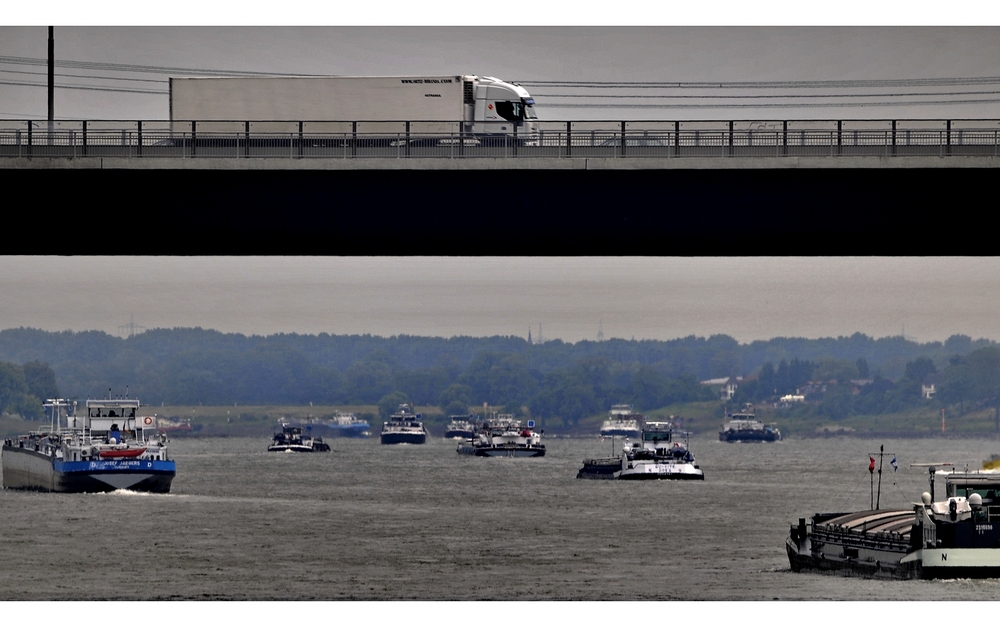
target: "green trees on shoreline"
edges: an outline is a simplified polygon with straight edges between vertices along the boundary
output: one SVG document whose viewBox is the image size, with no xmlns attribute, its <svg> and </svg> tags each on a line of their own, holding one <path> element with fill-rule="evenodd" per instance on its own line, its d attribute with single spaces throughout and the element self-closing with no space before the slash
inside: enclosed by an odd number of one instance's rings
<svg viewBox="0 0 1000 627">
<path fill-rule="evenodd" d="M 151 404 L 374 404 L 397 392 L 416 405 L 437 406 L 447 414 L 484 403 L 541 418 L 558 418 L 570 426 L 617 403 L 631 403 L 641 412 L 670 404 L 717 399 L 718 389 L 698 383 L 707 379 L 742 376 L 734 402 L 775 402 L 808 386 L 815 413 L 836 420 L 850 415 L 889 413 L 922 403 L 921 387 L 934 378 L 935 403 L 957 404 L 963 408 L 1000 405 L 1000 350 L 993 342 L 954 335 L 945 342 L 919 344 L 900 337 L 875 339 L 862 335 L 822 339 L 780 338 L 741 345 L 729 336 L 689 337 L 669 341 L 625 340 L 532 343 L 517 337 L 449 338 L 301 335 L 246 336 L 201 329 L 156 329 L 124 339 L 97 332 L 48 332 L 25 328 L 0 331 L 0 390 L 0 410 L 38 416 L 42 399 L 56 395 L 56 387 L 68 398 L 96 397 L 128 388 L 133 395 Z"/>
</svg>

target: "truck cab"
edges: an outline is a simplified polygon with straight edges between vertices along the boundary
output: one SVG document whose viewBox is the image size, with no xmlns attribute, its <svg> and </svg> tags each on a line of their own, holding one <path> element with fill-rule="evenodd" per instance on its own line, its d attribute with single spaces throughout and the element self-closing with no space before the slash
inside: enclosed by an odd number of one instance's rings
<svg viewBox="0 0 1000 627">
<path fill-rule="evenodd" d="M 472 114 L 466 118 L 473 120 L 473 127 L 466 129 L 479 135 L 518 136 L 520 143 L 530 144 L 537 135 L 537 116 L 534 109 L 534 100 L 524 88 L 493 77 L 464 77 L 473 84 L 474 97 Z M 468 106 L 469 89 L 466 88 L 466 102 Z"/>
</svg>

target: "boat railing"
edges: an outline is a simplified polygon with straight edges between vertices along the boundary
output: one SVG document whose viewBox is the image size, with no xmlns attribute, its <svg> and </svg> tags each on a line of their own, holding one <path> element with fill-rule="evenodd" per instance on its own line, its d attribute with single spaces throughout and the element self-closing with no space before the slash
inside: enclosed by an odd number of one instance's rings
<svg viewBox="0 0 1000 627">
<path fill-rule="evenodd" d="M 869 549 L 884 550 L 906 550 L 909 546 L 909 536 L 889 531 L 873 532 L 857 531 L 828 525 L 813 525 L 812 541 L 839 544 L 849 544 Z"/>
</svg>

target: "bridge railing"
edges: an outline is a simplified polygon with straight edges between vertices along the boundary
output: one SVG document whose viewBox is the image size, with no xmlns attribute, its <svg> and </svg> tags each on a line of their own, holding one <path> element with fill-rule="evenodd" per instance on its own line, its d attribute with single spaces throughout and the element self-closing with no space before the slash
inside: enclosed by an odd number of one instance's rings
<svg viewBox="0 0 1000 627">
<path fill-rule="evenodd" d="M 460 123 L 344 122 L 286 122 L 264 123 L 235 122 L 61 121 L 49 126 L 46 121 L 0 121 L 0 157 L 61 158 L 98 157 L 150 158 L 337 158 L 639 158 L 909 156 L 1000 156 L 1000 121 L 938 121 L 790 122 L 547 122 L 539 124 L 535 132 L 509 136 L 465 133 Z"/>
</svg>

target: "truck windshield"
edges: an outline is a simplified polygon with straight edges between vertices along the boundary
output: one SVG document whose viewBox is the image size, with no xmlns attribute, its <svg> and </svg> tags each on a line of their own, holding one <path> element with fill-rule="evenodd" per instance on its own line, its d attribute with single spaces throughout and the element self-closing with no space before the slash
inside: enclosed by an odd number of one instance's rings
<svg viewBox="0 0 1000 627">
<path fill-rule="evenodd" d="M 533 99 L 529 102 L 499 101 L 495 103 L 497 113 L 504 119 L 510 121 L 520 121 L 526 119 L 538 119 L 532 107 Z"/>
<path fill-rule="evenodd" d="M 524 106 L 524 112 L 523 119 L 538 119 L 533 106 L 534 102 L 534 98 L 529 98 L 525 99 L 521 99 Z"/>
</svg>

